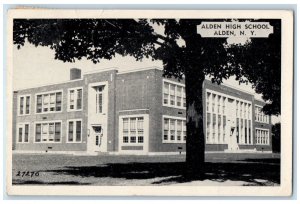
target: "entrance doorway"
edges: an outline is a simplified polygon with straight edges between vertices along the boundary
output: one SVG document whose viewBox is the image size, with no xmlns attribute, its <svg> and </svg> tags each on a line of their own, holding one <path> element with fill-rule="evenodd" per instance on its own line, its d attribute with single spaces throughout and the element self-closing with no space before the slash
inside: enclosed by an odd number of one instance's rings
<svg viewBox="0 0 300 204">
<path fill-rule="evenodd" d="M 92 141 L 91 143 L 93 144 L 91 148 L 91 151 L 97 152 L 101 152 L 102 149 L 103 151 L 103 129 L 101 125 L 94 125 L 93 124 L 92 129 L 90 136 Z"/>
<path fill-rule="evenodd" d="M 108 120 L 108 98 L 109 100 L 108 93 L 108 82 L 97 82 L 89 84 L 88 95 L 88 122 L 89 136 L 88 141 L 87 150 L 90 154 L 101 153 L 107 152 L 107 148 Z"/>
<path fill-rule="evenodd" d="M 235 151 L 239 149 L 236 138 L 237 134 L 236 127 L 236 107 L 235 102 L 237 102 L 233 99 L 228 98 L 227 111 L 227 133 L 225 133 L 229 136 L 228 139 L 228 150 Z"/>
</svg>

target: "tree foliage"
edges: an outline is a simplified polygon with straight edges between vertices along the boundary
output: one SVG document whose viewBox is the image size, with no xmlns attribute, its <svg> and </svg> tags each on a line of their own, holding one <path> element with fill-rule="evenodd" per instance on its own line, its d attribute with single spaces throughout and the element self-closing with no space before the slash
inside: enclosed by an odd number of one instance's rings
<svg viewBox="0 0 300 204">
<path fill-rule="evenodd" d="M 117 54 L 124 56 L 129 55 L 135 57 L 138 61 L 145 57 L 151 57 L 155 60 L 162 60 L 164 67 L 164 74 L 167 76 L 174 76 L 180 79 L 192 67 L 198 67 L 199 74 L 211 75 L 213 82 L 222 83 L 223 80 L 235 75 L 237 80 L 244 82 L 248 81 L 253 84 L 257 93 L 261 93 L 264 99 L 269 102 L 263 109 L 267 114 L 280 114 L 280 99 L 281 45 L 280 41 L 281 35 L 281 23 L 277 20 L 262 20 L 269 21 L 274 28 L 274 33 L 267 38 L 253 38 L 250 43 L 243 46 L 238 45 L 234 46 L 228 46 L 225 38 L 203 38 L 197 34 L 195 28 L 203 21 L 217 21 L 213 19 L 183 19 L 179 20 L 171 19 L 153 19 L 149 20 L 145 19 L 14 19 L 13 41 L 19 48 L 24 45 L 26 41 L 37 46 L 47 46 L 55 51 L 55 58 L 67 62 L 74 62 L 85 57 L 95 63 L 99 63 L 103 59 L 111 59 Z M 164 26 L 164 35 L 157 34 L 154 29 L 154 25 Z M 178 45 L 177 40 L 183 40 L 186 45 Z"/>
<path fill-rule="evenodd" d="M 236 74 L 236 79 L 242 79 L 242 75 L 251 83 L 252 83 L 256 93 L 262 94 L 263 99 L 268 102 L 263 108 L 264 112 L 270 115 L 272 114 L 276 115 L 280 115 L 281 87 L 281 20 L 259 20 L 262 21 L 269 21 L 271 26 L 273 26 L 274 32 L 270 34 L 268 38 L 252 38 L 251 43 L 245 46 L 232 46 L 230 51 L 234 56 L 234 60 L 230 61 L 236 66 L 241 68 L 239 70 Z"/>
</svg>

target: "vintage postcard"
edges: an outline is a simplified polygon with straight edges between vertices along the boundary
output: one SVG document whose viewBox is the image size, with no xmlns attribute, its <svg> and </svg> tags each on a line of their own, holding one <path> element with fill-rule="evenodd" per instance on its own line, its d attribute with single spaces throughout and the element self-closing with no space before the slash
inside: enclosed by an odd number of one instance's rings
<svg viewBox="0 0 300 204">
<path fill-rule="evenodd" d="M 7 35 L 7 135 L 7 195 L 98 195 L 131 196 L 136 195 L 159 196 L 290 196 L 292 192 L 292 154 L 293 48 L 293 12 L 285 10 L 238 10 L 232 11 L 210 10 L 73 10 L 29 9 L 9 9 Z"/>
</svg>

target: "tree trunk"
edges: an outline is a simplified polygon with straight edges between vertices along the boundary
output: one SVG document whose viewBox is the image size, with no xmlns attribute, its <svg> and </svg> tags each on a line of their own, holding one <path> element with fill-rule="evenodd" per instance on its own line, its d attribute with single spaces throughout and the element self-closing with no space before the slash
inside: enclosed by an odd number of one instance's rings
<svg viewBox="0 0 300 204">
<path fill-rule="evenodd" d="M 186 152 L 186 158 L 187 172 L 186 176 L 199 177 L 203 177 L 204 173 L 205 149 L 205 137 L 203 127 L 203 103 L 202 96 L 203 84 L 205 77 L 204 73 L 196 67 L 190 67 L 188 71 L 185 76 L 186 89 L 187 109 L 187 113 L 186 117 L 187 127 Z"/>
<path fill-rule="evenodd" d="M 195 177 L 203 177 L 205 168 L 204 166 L 205 156 L 205 138 L 203 128 L 203 102 L 202 98 L 203 84 L 205 77 L 204 71 L 201 65 L 201 61 L 200 59 L 203 46 L 201 39 L 201 35 L 197 34 L 197 25 L 201 23 L 197 20 L 185 19 L 187 20 L 181 20 L 180 22 L 182 33 L 181 35 L 184 40 L 186 45 L 184 58 L 182 62 L 185 68 L 184 73 L 185 77 L 186 91 L 187 109 L 186 120 L 187 124 L 186 153 L 186 176 L 194 178 Z"/>
</svg>

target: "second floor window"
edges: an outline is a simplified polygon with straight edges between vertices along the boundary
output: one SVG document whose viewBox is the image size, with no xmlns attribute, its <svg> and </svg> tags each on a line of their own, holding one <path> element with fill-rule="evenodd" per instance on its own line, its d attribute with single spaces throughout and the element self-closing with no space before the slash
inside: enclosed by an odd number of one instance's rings
<svg viewBox="0 0 300 204">
<path fill-rule="evenodd" d="M 20 96 L 19 99 L 19 115 L 26 115 L 30 114 L 30 96 Z"/>
<path fill-rule="evenodd" d="M 183 84 L 181 85 L 167 81 L 164 80 L 163 83 L 163 105 L 168 106 L 181 108 L 185 108 L 186 106 L 186 100 L 185 89 Z"/>
<path fill-rule="evenodd" d="M 70 111 L 81 110 L 82 108 L 82 88 L 77 88 L 73 89 L 70 89 L 68 95 L 68 110 Z"/>
<path fill-rule="evenodd" d="M 269 116 L 264 114 L 262 110 L 262 107 L 258 106 L 255 106 L 255 121 L 265 123 L 269 123 Z"/>
<path fill-rule="evenodd" d="M 96 113 L 103 113 L 103 109 L 104 93 L 104 86 L 98 86 L 100 87 L 96 87 Z"/>
<path fill-rule="evenodd" d="M 62 92 L 51 92 L 53 93 L 42 94 L 38 94 L 36 97 L 36 113 L 44 113 L 61 111 L 62 109 Z"/>
</svg>

